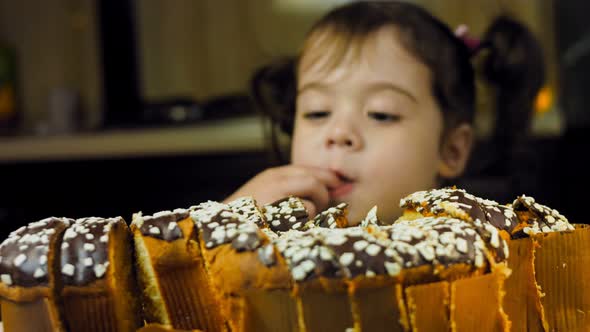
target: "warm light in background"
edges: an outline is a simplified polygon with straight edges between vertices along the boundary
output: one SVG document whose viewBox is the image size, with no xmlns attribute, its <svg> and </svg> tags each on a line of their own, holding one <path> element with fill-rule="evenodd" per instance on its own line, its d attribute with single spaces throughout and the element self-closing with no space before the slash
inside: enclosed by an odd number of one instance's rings
<svg viewBox="0 0 590 332">
<path fill-rule="evenodd" d="M 552 105 L 553 105 L 553 92 L 551 88 L 547 86 L 546 86 L 541 89 L 536 97 L 535 102 L 535 111 L 537 114 L 541 114 L 545 113 L 550 110 Z"/>
<path fill-rule="evenodd" d="M 14 111 L 14 92 L 12 86 L 3 86 L 5 87 L 0 86 L 0 119 L 5 118 L 11 115 Z"/>
</svg>

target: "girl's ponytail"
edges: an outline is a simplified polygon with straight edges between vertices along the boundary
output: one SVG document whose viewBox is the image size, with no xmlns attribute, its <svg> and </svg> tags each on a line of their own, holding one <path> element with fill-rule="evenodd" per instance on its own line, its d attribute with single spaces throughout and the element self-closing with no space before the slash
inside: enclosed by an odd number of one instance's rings
<svg viewBox="0 0 590 332">
<path fill-rule="evenodd" d="M 486 81 L 494 87 L 496 104 L 496 123 L 492 138 L 500 150 L 510 154 L 511 148 L 524 140 L 530 130 L 534 101 L 545 80 L 545 68 L 543 54 L 541 46 L 530 30 L 517 21 L 505 16 L 501 16 L 492 22 L 481 42 L 481 47 L 488 51 L 483 60 L 481 71 Z"/>
<path fill-rule="evenodd" d="M 536 167 L 531 164 L 534 160 L 525 147 L 530 132 L 535 99 L 545 80 L 545 69 L 542 49 L 538 41 L 526 27 L 510 18 L 502 15 L 492 22 L 479 44 L 478 51 L 482 51 L 478 56 L 475 68 L 479 74 L 490 86 L 491 96 L 495 101 L 496 120 L 492 136 L 485 150 L 485 154 L 489 159 L 477 168 L 481 168 L 478 173 L 504 177 L 504 183 L 503 196 L 496 196 L 497 200 L 504 200 L 519 193 L 534 191 L 538 188 L 530 188 L 536 181 L 536 173 L 530 171 Z"/>
</svg>

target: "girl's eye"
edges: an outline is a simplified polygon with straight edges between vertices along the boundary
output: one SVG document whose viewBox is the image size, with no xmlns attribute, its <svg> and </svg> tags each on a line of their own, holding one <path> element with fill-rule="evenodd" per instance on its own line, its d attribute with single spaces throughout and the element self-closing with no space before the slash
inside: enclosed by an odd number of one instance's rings
<svg viewBox="0 0 590 332">
<path fill-rule="evenodd" d="M 368 116 L 372 119 L 373 119 L 379 122 L 399 122 L 401 119 L 400 115 L 383 112 L 370 111 L 369 113 L 368 111 Z"/>
<path fill-rule="evenodd" d="M 329 111 L 312 111 L 304 113 L 303 117 L 306 119 L 311 119 L 311 120 L 315 119 L 319 119 L 327 117 L 329 115 Z"/>
</svg>

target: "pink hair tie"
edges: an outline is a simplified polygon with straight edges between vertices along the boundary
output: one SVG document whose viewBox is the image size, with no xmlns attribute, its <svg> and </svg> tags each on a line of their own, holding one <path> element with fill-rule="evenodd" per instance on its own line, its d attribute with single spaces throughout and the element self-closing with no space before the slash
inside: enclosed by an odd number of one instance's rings
<svg viewBox="0 0 590 332">
<path fill-rule="evenodd" d="M 457 27 L 454 32 L 455 36 L 463 41 L 463 42 L 473 54 L 475 52 L 480 48 L 481 43 L 480 39 L 469 36 L 469 29 L 467 25 L 463 24 L 462 24 L 458 26 Z"/>
</svg>

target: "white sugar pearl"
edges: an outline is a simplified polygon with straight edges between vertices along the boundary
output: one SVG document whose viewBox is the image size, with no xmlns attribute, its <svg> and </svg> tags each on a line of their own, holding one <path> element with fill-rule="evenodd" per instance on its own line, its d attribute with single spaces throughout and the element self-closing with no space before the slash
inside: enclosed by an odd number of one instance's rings
<svg viewBox="0 0 590 332">
<path fill-rule="evenodd" d="M 24 262 L 27 258 L 28 257 L 24 254 L 19 254 L 14 260 L 13 264 L 18 267 L 24 263 Z"/>
<path fill-rule="evenodd" d="M 347 266 L 349 265 L 353 262 L 354 258 L 354 254 L 352 253 L 347 253 L 349 252 L 342 254 L 339 260 L 340 264 Z"/>
<path fill-rule="evenodd" d="M 42 270 L 44 269 L 38 268 L 37 268 L 34 273 L 34 278 L 40 278 L 46 275 L 45 271 Z"/>
<path fill-rule="evenodd" d="M 6 274 L 1 274 L 0 277 L 1 282 L 7 285 L 12 285 L 12 280 L 10 275 Z"/>
<path fill-rule="evenodd" d="M 85 266 L 91 266 L 93 265 L 93 261 L 91 257 L 88 257 L 83 260 Z"/>
<path fill-rule="evenodd" d="M 70 276 L 74 276 L 75 266 L 71 264 L 65 264 L 62 268 L 62 274 L 72 277 Z"/>
<path fill-rule="evenodd" d="M 105 273 L 106 272 L 106 268 L 105 266 L 101 264 L 96 264 L 94 268 L 95 275 L 97 278 L 101 278 Z"/>
</svg>

